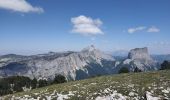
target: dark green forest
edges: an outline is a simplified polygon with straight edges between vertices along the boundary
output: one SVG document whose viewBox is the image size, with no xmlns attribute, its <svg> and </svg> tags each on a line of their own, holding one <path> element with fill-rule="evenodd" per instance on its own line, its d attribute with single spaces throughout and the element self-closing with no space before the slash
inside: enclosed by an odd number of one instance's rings
<svg viewBox="0 0 170 100">
<path fill-rule="evenodd" d="M 56 84 L 67 82 L 65 77 L 61 75 L 56 75 L 53 81 L 43 80 L 44 79 L 37 80 L 36 78 L 32 79 L 28 78 L 30 77 L 20 76 L 12 76 L 5 78 L 1 78 L 0 81 L 0 96 L 8 94 L 12 94 L 12 93 L 24 91 L 28 91 L 32 89 L 38 88 L 50 85 L 55 83 Z"/>
</svg>

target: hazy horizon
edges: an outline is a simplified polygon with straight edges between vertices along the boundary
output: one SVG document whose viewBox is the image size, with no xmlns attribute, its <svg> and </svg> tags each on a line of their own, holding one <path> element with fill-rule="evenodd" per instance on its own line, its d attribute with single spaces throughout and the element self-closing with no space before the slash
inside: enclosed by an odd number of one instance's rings
<svg viewBox="0 0 170 100">
<path fill-rule="evenodd" d="M 42 51 L 28 51 L 16 52 L 12 53 L 14 52 L 9 52 L 3 53 L 3 51 L 1 55 L 0 53 L 0 56 L 11 54 L 21 55 L 26 56 L 36 55 L 41 54 L 46 54 L 51 52 L 60 53 L 72 51 L 75 52 L 79 52 L 83 49 L 87 47 L 90 47 L 88 46 L 85 47 L 79 50 L 56 50 Z M 99 49 L 100 48 L 95 47 L 95 48 L 100 50 L 101 51 L 107 54 L 110 54 L 114 56 L 114 55 L 119 56 L 119 55 L 122 56 L 126 56 L 127 55 L 128 57 L 128 53 L 129 53 L 131 49 L 135 49 L 136 48 L 132 48 L 127 50 L 123 49 L 110 51 L 104 51 Z M 149 51 L 151 50 L 148 48 L 148 51 L 150 55 L 169 55 L 170 53 L 164 53 L 166 54 L 163 53 L 159 53 L 161 54 L 157 53 L 153 53 Z M 143 47 L 136 47 L 139 48 L 145 48 Z M 120 54 L 117 54 L 118 53 Z"/>
</svg>

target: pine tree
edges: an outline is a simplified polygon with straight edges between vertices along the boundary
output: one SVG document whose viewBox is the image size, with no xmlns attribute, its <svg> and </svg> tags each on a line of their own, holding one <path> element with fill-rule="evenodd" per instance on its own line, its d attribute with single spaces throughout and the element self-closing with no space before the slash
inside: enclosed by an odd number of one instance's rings
<svg viewBox="0 0 170 100">
<path fill-rule="evenodd" d="M 134 70 L 134 72 L 142 72 L 142 70 L 140 70 L 137 66 Z"/>
<path fill-rule="evenodd" d="M 165 60 L 161 65 L 161 69 L 160 70 L 170 69 L 170 62 L 169 62 Z"/>
<path fill-rule="evenodd" d="M 57 83 L 57 84 L 66 82 L 66 78 L 62 75 L 58 74 L 60 75 L 56 75 L 54 79 L 53 83 Z"/>
<path fill-rule="evenodd" d="M 119 73 L 129 73 L 129 69 L 126 67 L 122 67 L 121 69 L 120 67 Z"/>
<path fill-rule="evenodd" d="M 38 87 L 43 87 L 48 85 L 48 84 L 47 80 L 42 80 L 41 78 L 38 82 Z"/>
<path fill-rule="evenodd" d="M 38 83 L 36 78 L 35 78 L 31 81 L 31 85 L 32 89 L 38 88 L 37 87 L 37 83 Z"/>
</svg>

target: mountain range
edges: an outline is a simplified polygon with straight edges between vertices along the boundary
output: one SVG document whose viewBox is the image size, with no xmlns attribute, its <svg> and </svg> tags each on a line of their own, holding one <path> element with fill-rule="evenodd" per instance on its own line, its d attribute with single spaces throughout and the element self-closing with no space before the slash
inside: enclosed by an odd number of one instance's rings
<svg viewBox="0 0 170 100">
<path fill-rule="evenodd" d="M 85 48 L 78 52 L 71 51 L 63 52 L 50 52 L 46 54 L 41 54 L 29 56 L 25 56 L 12 54 L 0 56 L 0 78 L 5 77 L 18 75 L 21 76 L 26 76 L 32 78 L 53 80 L 56 74 L 61 74 L 65 76 L 68 80 L 78 80 L 83 79 L 94 76 L 100 75 L 115 74 L 123 67 L 127 67 L 130 71 L 134 71 L 136 67 L 143 71 L 157 70 L 160 68 L 160 64 L 163 60 L 165 58 L 170 58 L 169 56 L 163 57 L 159 55 L 160 56 L 151 56 L 149 55 L 147 47 L 141 48 L 137 48 L 130 50 L 127 57 L 119 58 L 113 56 L 109 54 L 107 54 L 97 49 L 92 45 L 90 46 Z"/>
</svg>

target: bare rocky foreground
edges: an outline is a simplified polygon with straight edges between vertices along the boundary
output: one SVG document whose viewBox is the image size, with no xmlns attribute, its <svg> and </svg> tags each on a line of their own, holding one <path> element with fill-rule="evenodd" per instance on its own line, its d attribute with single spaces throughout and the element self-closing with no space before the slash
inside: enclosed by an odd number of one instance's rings
<svg viewBox="0 0 170 100">
<path fill-rule="evenodd" d="M 79 81 L 74 81 L 62 84 L 58 84 L 45 87 L 25 92 L 24 92 L 8 95 L 0 98 L 3 100 L 10 100 L 8 99 L 17 100 L 68 100 L 157 100 L 170 99 L 170 70 L 165 70 L 163 71 L 147 72 L 137 73 L 123 74 L 104 76 L 87 79 Z"/>
</svg>

